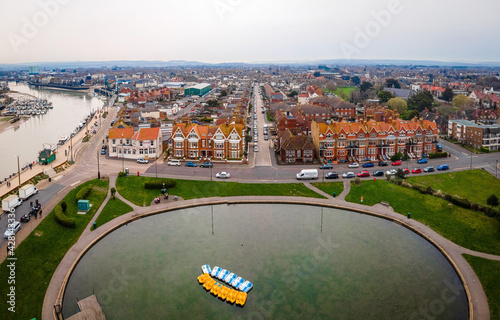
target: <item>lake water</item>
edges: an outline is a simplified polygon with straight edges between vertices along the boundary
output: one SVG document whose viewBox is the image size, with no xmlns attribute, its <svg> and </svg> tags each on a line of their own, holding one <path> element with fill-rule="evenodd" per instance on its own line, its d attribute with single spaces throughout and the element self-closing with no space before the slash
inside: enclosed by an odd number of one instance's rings
<svg viewBox="0 0 500 320">
<path fill-rule="evenodd" d="M 464 289 L 453 267 L 436 248 L 419 236 L 401 226 L 379 218 L 343 210 L 299 205 L 259 204 L 204 206 L 168 212 L 144 218 L 117 229 L 94 246 L 80 261 L 70 279 L 64 298 L 64 316 L 68 317 L 78 311 L 76 302 L 95 293 L 108 319 L 422 319 L 425 312 L 436 319 L 468 319 L 468 308 Z M 227 269 L 254 283 L 243 308 L 223 301 L 206 292 L 196 279 L 202 272 L 200 266 L 206 263 Z"/>
<path fill-rule="evenodd" d="M 102 101 L 85 93 L 56 90 L 31 88 L 27 84 L 11 82 L 9 86 L 11 90 L 29 94 L 41 99 L 46 99 L 53 104 L 53 109 L 48 110 L 45 115 L 32 116 L 26 121 L 15 128 L 4 132 L 0 134 L 0 142 L 3 152 L 0 153 L 0 180 L 18 171 L 17 162 L 17 155 L 21 155 L 20 162 L 21 165 L 37 160 L 39 151 L 43 149 L 43 144 L 56 144 L 60 136 L 64 135 L 69 136 L 83 119 L 92 112 L 103 106 Z"/>
</svg>

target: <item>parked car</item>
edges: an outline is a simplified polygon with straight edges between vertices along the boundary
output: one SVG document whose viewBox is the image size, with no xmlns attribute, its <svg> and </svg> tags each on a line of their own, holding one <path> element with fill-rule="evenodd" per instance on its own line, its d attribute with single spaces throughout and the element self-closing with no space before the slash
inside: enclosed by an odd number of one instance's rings
<svg viewBox="0 0 500 320">
<path fill-rule="evenodd" d="M 380 161 L 378 165 L 381 166 L 388 166 L 387 162 L 383 161 L 381 161 L 381 163 Z"/>
<path fill-rule="evenodd" d="M 369 177 L 370 175 L 368 171 L 360 171 L 362 172 L 358 172 L 357 176 L 360 177 Z"/>
<path fill-rule="evenodd" d="M 436 168 L 439 170 L 449 170 L 449 166 L 447 164 L 443 164 L 441 165 L 440 165 Z"/>
<path fill-rule="evenodd" d="M 201 167 L 205 168 L 209 168 L 213 167 L 213 166 L 212 162 L 208 161 L 208 162 L 201 163 L 200 166 Z"/>
<path fill-rule="evenodd" d="M 30 215 L 26 214 L 25 214 L 20 218 L 20 222 L 28 222 L 30 219 Z"/>
<path fill-rule="evenodd" d="M 181 161 L 176 159 L 172 159 L 174 160 L 170 160 L 167 164 L 167 165 L 172 166 L 179 166 L 181 165 Z"/>
<path fill-rule="evenodd" d="M 146 164 L 150 162 L 144 158 L 138 158 L 137 161 L 137 163 L 144 164 Z"/>
<path fill-rule="evenodd" d="M 354 172 L 347 172 L 342 175 L 344 179 L 345 178 L 354 178 L 355 176 Z"/>
<path fill-rule="evenodd" d="M 420 164 L 424 164 L 428 162 L 429 161 L 425 158 L 422 158 L 418 160 L 417 163 Z"/>
<path fill-rule="evenodd" d="M 12 224 L 8 224 L 8 227 L 4 234 L 4 238 L 7 239 L 12 236 L 13 236 L 19 231 L 21 227 L 21 223 L 18 221 L 16 221 Z"/>
<path fill-rule="evenodd" d="M 394 175 L 398 172 L 394 169 L 390 169 L 392 170 L 388 170 L 386 173 L 387 176 Z"/>
<path fill-rule="evenodd" d="M 429 166 L 423 169 L 425 170 L 422 171 L 427 172 L 434 172 L 434 168 L 433 166 Z"/>
<path fill-rule="evenodd" d="M 191 161 L 189 161 L 185 163 L 185 166 L 188 167 L 197 167 L 197 164 Z"/>
<path fill-rule="evenodd" d="M 404 168 L 402 169 L 405 175 L 408 174 L 410 174 L 410 170 L 408 168 Z"/>
<path fill-rule="evenodd" d="M 230 178 L 230 173 L 226 172 L 219 172 L 217 173 L 216 174 L 216 178 L 225 179 Z"/>
<path fill-rule="evenodd" d="M 359 163 L 358 163 L 354 162 L 356 163 L 351 163 L 347 166 L 350 168 L 358 168 L 359 167 Z"/>
<path fill-rule="evenodd" d="M 371 167 L 374 167 L 374 163 L 369 162 L 371 163 L 366 163 L 361 166 L 365 168 Z"/>
<path fill-rule="evenodd" d="M 397 161 L 393 161 L 392 164 L 394 166 L 398 166 L 402 164 L 401 160 L 395 160 Z"/>
<path fill-rule="evenodd" d="M 258 141 L 258 137 L 256 136 L 254 136 L 254 142 L 257 142 Z"/>
<path fill-rule="evenodd" d="M 380 170 L 378 170 L 374 172 L 373 175 L 374 176 L 384 176 L 384 172 Z"/>
<path fill-rule="evenodd" d="M 254 152 L 258 152 L 259 150 L 258 151 L 258 146 L 254 146 Z"/>
<path fill-rule="evenodd" d="M 265 141 L 269 140 L 268 135 L 265 135 L 264 138 L 264 140 L 267 140 Z"/>
<path fill-rule="evenodd" d="M 321 169 L 333 169 L 333 165 L 331 164 L 324 164 L 319 167 Z"/>
<path fill-rule="evenodd" d="M 413 174 L 422 173 L 422 172 L 421 168 L 415 168 L 411 170 L 413 171 L 412 172 Z"/>
<path fill-rule="evenodd" d="M 101 151 L 101 155 L 105 155 L 106 153 L 106 149 L 102 149 Z"/>
<path fill-rule="evenodd" d="M 338 173 L 336 172 L 327 172 L 329 173 L 325 174 L 325 179 L 338 179 L 339 177 Z"/>
</svg>

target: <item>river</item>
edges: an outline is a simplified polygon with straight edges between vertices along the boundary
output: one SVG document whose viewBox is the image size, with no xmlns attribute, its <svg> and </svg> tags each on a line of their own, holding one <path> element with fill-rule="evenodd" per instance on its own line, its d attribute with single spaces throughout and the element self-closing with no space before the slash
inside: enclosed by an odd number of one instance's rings
<svg viewBox="0 0 500 320">
<path fill-rule="evenodd" d="M 0 180 L 18 171 L 17 162 L 17 155 L 21 156 L 20 161 L 21 166 L 33 161 L 37 160 L 39 151 L 43 149 L 43 144 L 56 144 L 60 136 L 64 135 L 69 136 L 84 119 L 88 115 L 92 112 L 103 106 L 103 101 L 94 97 L 87 93 L 45 89 L 37 89 L 29 87 L 28 84 L 11 82 L 9 86 L 12 91 L 29 94 L 41 99 L 47 99 L 54 106 L 45 115 L 31 116 L 31 118 L 14 128 L 6 131 L 0 134 L 0 145 L 4 151 L 0 153 Z"/>
</svg>

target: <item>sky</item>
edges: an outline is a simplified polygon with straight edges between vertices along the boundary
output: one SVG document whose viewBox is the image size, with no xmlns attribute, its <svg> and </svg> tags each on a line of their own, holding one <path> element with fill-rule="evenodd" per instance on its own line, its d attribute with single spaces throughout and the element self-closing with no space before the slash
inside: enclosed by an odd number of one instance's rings
<svg viewBox="0 0 500 320">
<path fill-rule="evenodd" d="M 464 0 L 299 0 L 56 0 L 35 0 L 9 1 L 3 0 L 0 5 L 0 63 L 17 63 L 71 61 L 148 60 L 187 60 L 211 63 L 235 62 L 310 61 L 325 59 L 372 59 L 427 60 L 458 62 L 500 62 L 500 18 L 500 0 L 479 0 L 472 2 Z"/>
</svg>

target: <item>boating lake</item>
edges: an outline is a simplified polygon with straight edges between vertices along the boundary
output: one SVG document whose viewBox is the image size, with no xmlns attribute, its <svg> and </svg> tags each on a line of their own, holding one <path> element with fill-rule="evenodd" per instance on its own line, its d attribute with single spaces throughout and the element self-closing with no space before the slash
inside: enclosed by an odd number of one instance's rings
<svg viewBox="0 0 500 320">
<path fill-rule="evenodd" d="M 36 115 L 32 116 L 26 121 L 14 128 L 0 134 L 0 144 L 5 152 L 0 153 L 0 179 L 3 179 L 13 173 L 18 172 L 17 161 L 17 155 L 21 155 L 20 162 L 21 166 L 27 163 L 37 160 L 39 152 L 43 149 L 43 144 L 57 144 L 59 137 L 64 135 L 69 136 L 91 111 L 102 107 L 104 102 L 86 93 L 46 89 L 37 89 L 30 87 L 24 83 L 9 82 L 9 86 L 12 91 L 29 94 L 40 99 L 46 99 L 52 103 L 53 109 L 49 109 L 45 115 Z"/>
<path fill-rule="evenodd" d="M 228 205 L 204 206 L 167 212 L 137 220 L 112 232 L 89 250 L 77 265 L 69 281 L 63 303 L 63 312 L 65 318 L 78 312 L 77 299 L 83 299 L 95 293 L 108 319 L 416 319 L 424 318 L 422 311 L 437 319 L 468 319 L 468 308 L 465 292 L 457 274 L 445 257 L 429 242 L 404 227 L 386 220 L 345 210 L 299 205 L 271 204 L 238 204 Z M 233 305 L 212 296 L 197 281 L 203 264 L 222 267 L 254 283 L 244 307 Z"/>
</svg>

